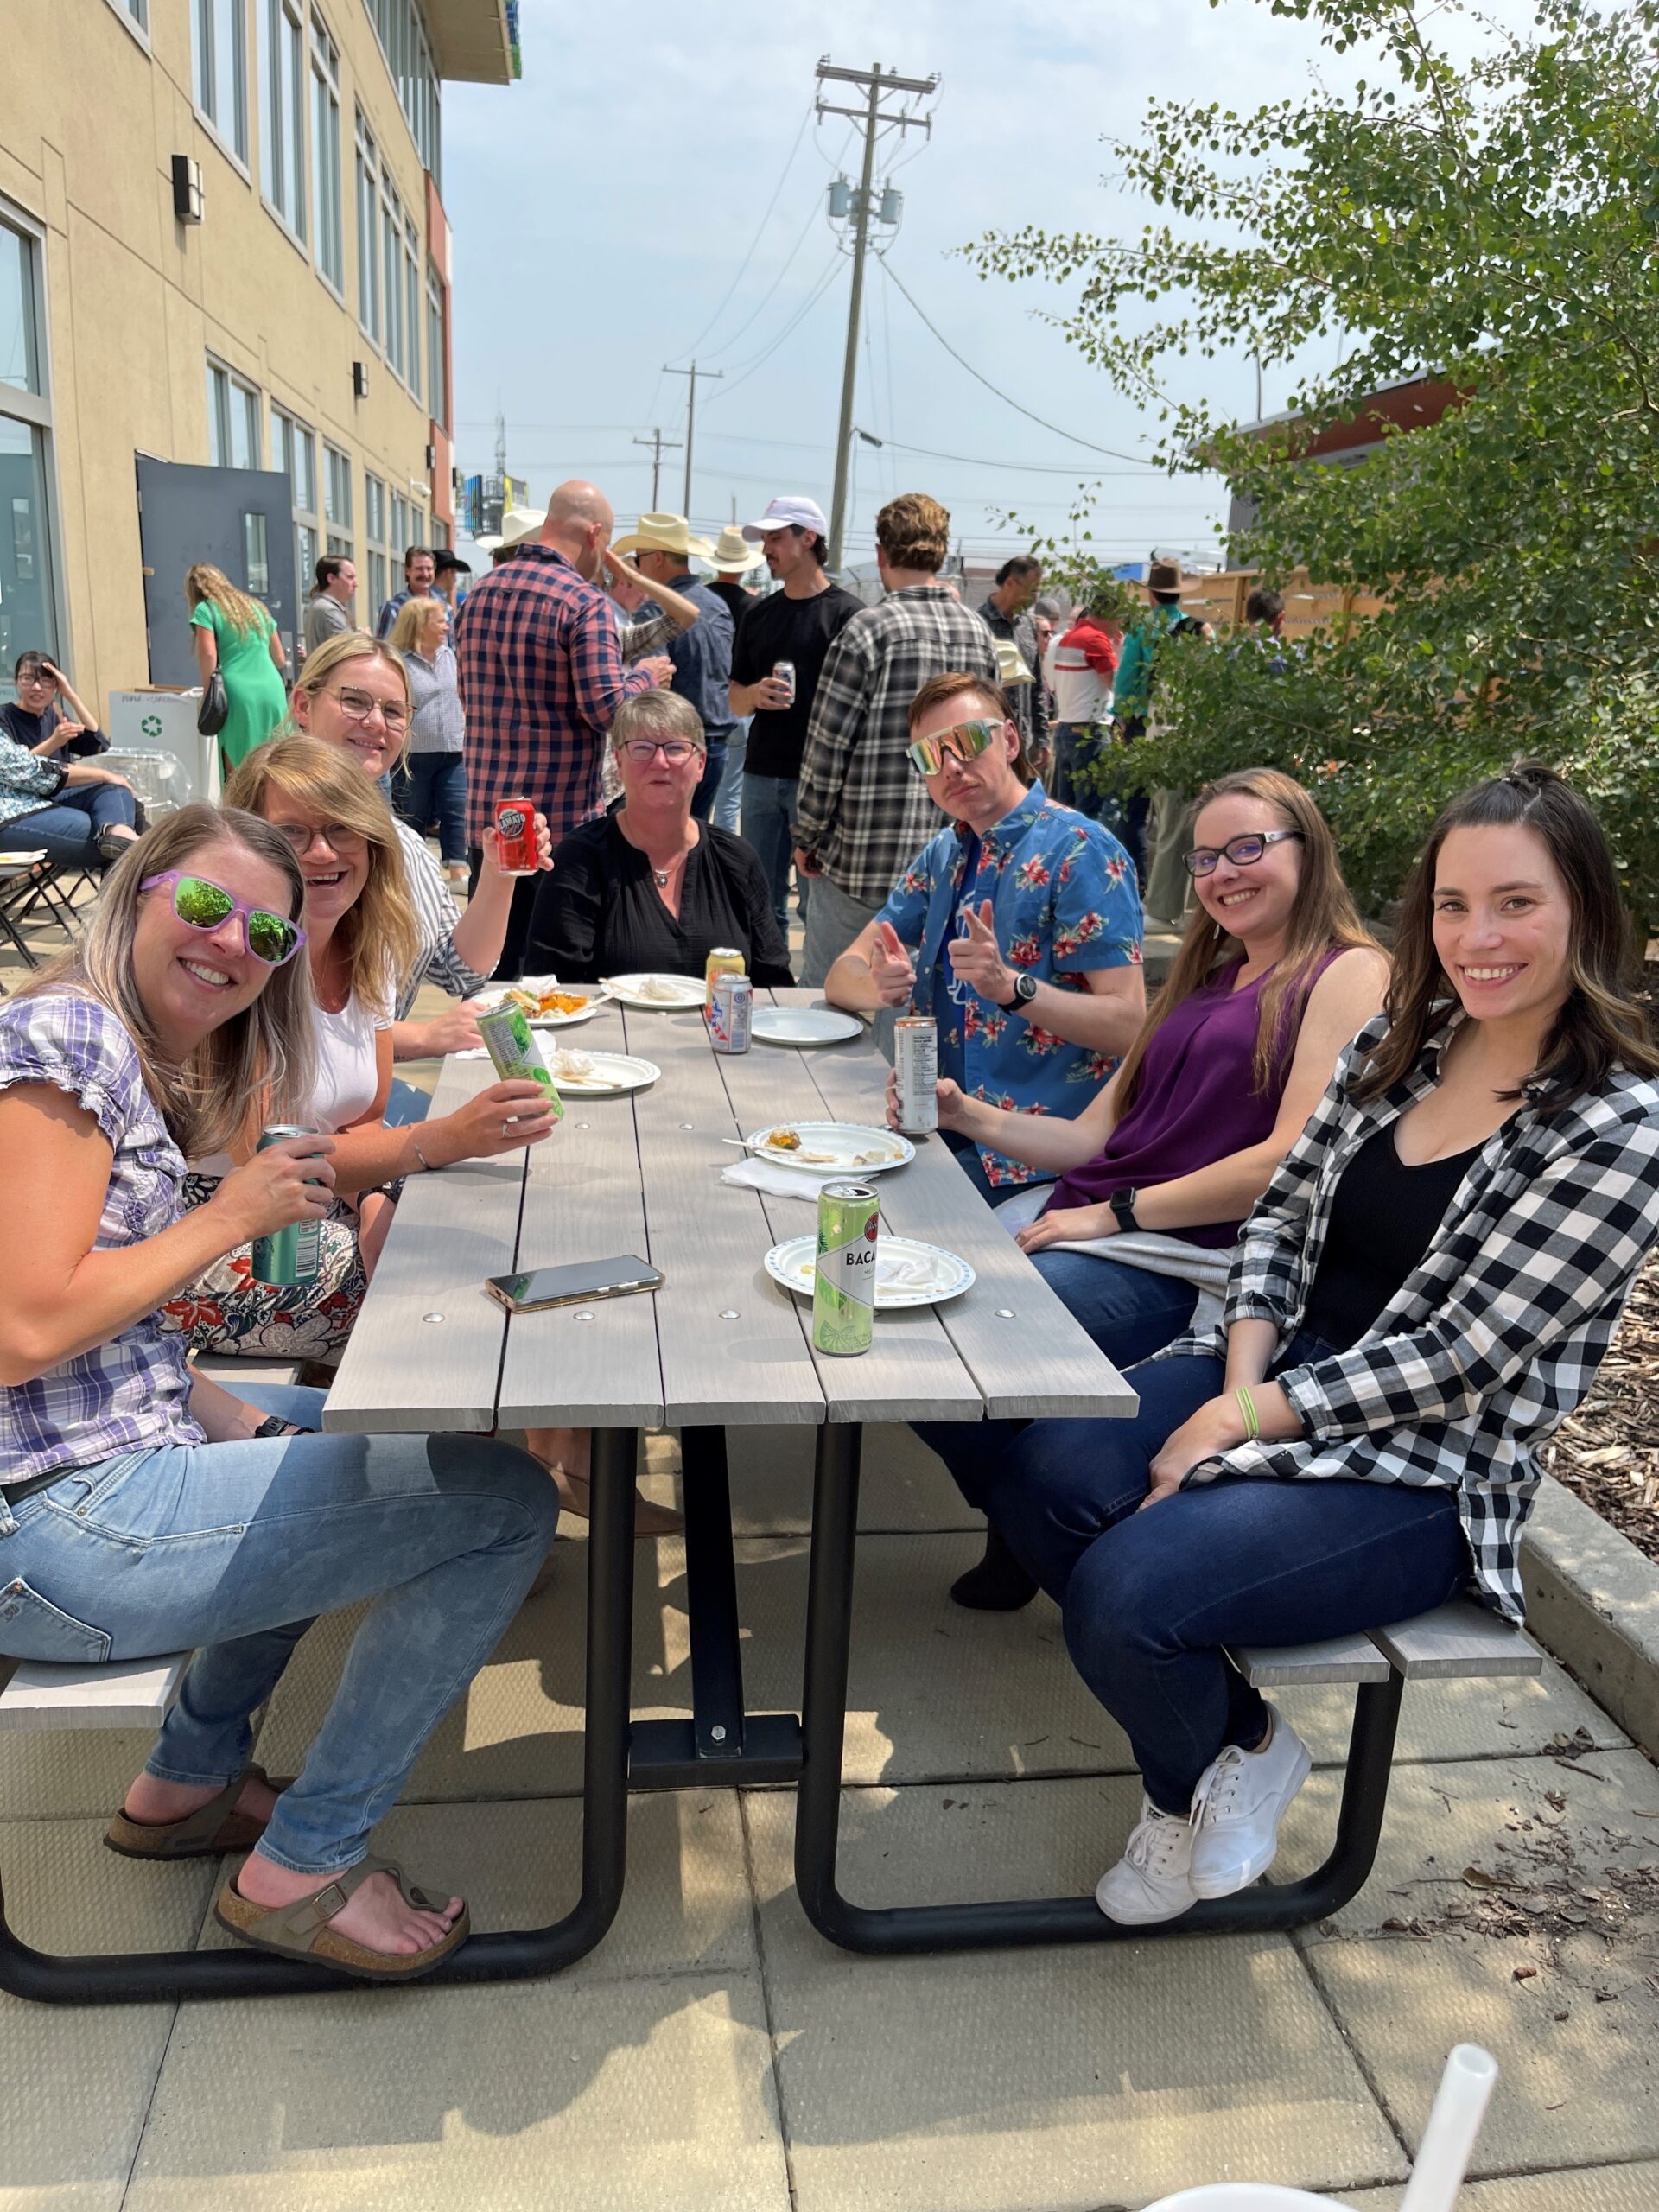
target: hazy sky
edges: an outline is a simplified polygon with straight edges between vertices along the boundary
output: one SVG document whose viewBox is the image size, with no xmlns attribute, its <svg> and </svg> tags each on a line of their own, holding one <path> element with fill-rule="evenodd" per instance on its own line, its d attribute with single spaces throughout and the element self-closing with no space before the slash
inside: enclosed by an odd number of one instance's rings
<svg viewBox="0 0 1659 2212">
<path fill-rule="evenodd" d="M 696 358 L 726 380 L 700 385 L 691 514 L 701 529 L 758 515 L 774 491 L 810 492 L 829 510 L 850 269 L 825 215 L 825 188 L 857 161 L 848 122 L 811 119 L 817 59 L 941 77 L 931 136 L 890 134 L 878 145 L 877 181 L 891 175 L 905 199 L 890 264 L 944 335 L 995 385 L 1060 429 L 1135 456 L 1155 429 L 1039 317 L 1062 302 L 1053 288 L 983 282 L 950 251 L 990 227 L 1137 232 L 1148 210 L 1103 181 L 1106 132 L 1132 134 L 1148 97 L 1218 99 L 1238 107 L 1302 89 L 1320 55 L 1314 33 L 1246 0 L 1159 0 L 1155 6 L 1084 4 L 1058 29 L 1000 0 L 848 0 L 810 29 L 804 9 L 754 0 L 632 0 L 613 9 L 522 0 L 524 80 L 512 88 L 445 87 L 445 198 L 456 237 L 457 458 L 466 472 L 490 468 L 497 404 L 507 416 L 509 466 L 540 500 L 561 477 L 592 475 L 626 519 L 651 504 L 651 454 L 631 442 L 655 427 L 683 439 L 687 378 L 662 371 Z M 952 360 L 872 262 L 854 420 L 880 437 L 961 459 L 858 444 L 848 556 L 868 556 L 875 508 L 895 491 L 923 487 L 944 500 L 970 550 L 988 549 L 1007 508 L 1043 530 L 1060 526 L 1079 482 L 1103 470 L 1096 541 L 1114 557 L 1142 557 L 1152 545 L 1211 558 L 1224 497 L 1217 480 L 1144 475 L 1021 417 Z M 1255 370 L 1243 360 L 1194 368 L 1215 402 L 1245 417 L 1255 413 Z M 665 456 L 661 505 L 683 505 L 683 453 Z M 1284 397 L 1268 372 L 1267 411 Z"/>
</svg>

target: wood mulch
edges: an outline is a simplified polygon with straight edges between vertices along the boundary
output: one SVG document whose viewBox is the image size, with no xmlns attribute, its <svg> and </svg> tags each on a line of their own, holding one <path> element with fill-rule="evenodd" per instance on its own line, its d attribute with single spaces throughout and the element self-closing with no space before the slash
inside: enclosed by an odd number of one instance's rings
<svg viewBox="0 0 1659 2212">
<path fill-rule="evenodd" d="M 1611 1350 L 1587 1399 L 1544 1450 L 1545 1468 L 1650 1558 L 1659 1561 L 1659 1255 L 1654 1256 L 1638 1278 Z"/>
</svg>

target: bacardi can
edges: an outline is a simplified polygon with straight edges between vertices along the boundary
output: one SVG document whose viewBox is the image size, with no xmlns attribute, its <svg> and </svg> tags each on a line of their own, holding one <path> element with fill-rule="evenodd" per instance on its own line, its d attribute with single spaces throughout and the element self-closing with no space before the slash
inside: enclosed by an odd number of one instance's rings
<svg viewBox="0 0 1659 2212">
<path fill-rule="evenodd" d="M 855 1355 L 869 1351 L 872 1342 L 877 1266 L 879 1204 L 872 1186 L 851 1181 L 834 1181 L 824 1184 L 819 1196 L 814 1289 L 812 1342 L 817 1350 L 830 1355 Z"/>
<path fill-rule="evenodd" d="M 894 1065 L 897 1079 L 899 1128 L 908 1135 L 922 1135 L 938 1129 L 938 1022 L 932 1017 L 905 1016 L 894 1022 Z"/>
<path fill-rule="evenodd" d="M 499 872 L 511 876 L 526 876 L 538 872 L 538 855 L 533 804 L 529 798 L 520 797 L 502 800 L 495 806 L 493 818 L 498 842 Z"/>
<path fill-rule="evenodd" d="M 488 1052 L 497 1075 L 502 1080 L 530 1080 L 540 1084 L 547 1095 L 556 1120 L 563 1119 L 563 1103 L 553 1078 L 546 1065 L 538 1043 L 520 1007 L 506 1003 L 478 1014 L 477 1024 L 480 1040 Z"/>
<path fill-rule="evenodd" d="M 251 1274 L 254 1280 L 264 1284 L 289 1287 L 314 1282 L 321 1272 L 321 1221 L 312 1220 L 293 1224 L 253 1241 L 251 1248 Z M 262 1151 L 288 1139 L 316 1134 L 302 1125 L 273 1125 L 261 1131 L 256 1149 Z"/>
<path fill-rule="evenodd" d="M 747 974 L 722 973 L 715 977 L 712 1006 L 709 1019 L 711 1046 L 717 1054 L 734 1055 L 745 1053 L 751 1048 L 753 986 Z"/>
<path fill-rule="evenodd" d="M 740 950 L 727 947 L 712 949 L 706 959 L 704 1012 L 706 1019 L 712 1015 L 715 980 L 721 974 L 747 974 L 747 960 Z"/>
<path fill-rule="evenodd" d="M 796 666 L 792 661 L 779 661 L 775 663 L 772 673 L 774 679 L 783 682 L 787 685 L 789 692 L 788 706 L 792 706 L 796 702 Z"/>
</svg>

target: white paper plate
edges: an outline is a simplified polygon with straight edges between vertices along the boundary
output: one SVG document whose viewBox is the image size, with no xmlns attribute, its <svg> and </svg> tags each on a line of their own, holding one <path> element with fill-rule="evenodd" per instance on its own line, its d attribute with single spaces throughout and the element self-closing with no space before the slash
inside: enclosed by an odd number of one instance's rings
<svg viewBox="0 0 1659 2212">
<path fill-rule="evenodd" d="M 704 1002 L 704 985 L 698 978 L 658 973 L 639 973 L 606 979 L 606 988 L 613 998 L 632 1009 L 655 1012 L 701 1011 Z M 644 986 L 651 986 L 670 993 L 670 996 L 652 995 L 641 993 Z"/>
<path fill-rule="evenodd" d="M 532 1028 L 556 1028 L 582 1023 L 593 1018 L 610 995 L 604 984 L 560 984 L 555 976 L 524 977 L 516 987 L 531 995 L 556 988 L 587 995 L 589 1002 L 583 1009 L 569 1014 L 550 1014 L 527 1017 Z M 481 993 L 472 1003 L 481 1010 L 489 1010 L 505 1003 L 507 995 L 505 988 Z"/>
<path fill-rule="evenodd" d="M 828 1008 L 755 1007 L 753 1018 L 753 1040 L 782 1046 L 804 1047 L 840 1042 L 862 1034 L 865 1025 L 854 1014 Z"/>
<path fill-rule="evenodd" d="M 607 1052 L 595 1052 L 582 1055 L 593 1063 L 592 1076 L 579 1077 L 562 1075 L 556 1065 L 556 1054 L 550 1049 L 543 1052 L 556 1085 L 562 1096 L 596 1096 L 628 1094 L 643 1089 L 660 1078 L 660 1067 L 643 1058 Z"/>
<path fill-rule="evenodd" d="M 960 1294 L 974 1284 L 976 1273 L 967 1262 L 946 1249 L 914 1240 L 880 1235 L 877 1248 L 876 1308 L 882 1312 L 938 1304 Z M 815 1235 L 790 1240 L 770 1249 L 764 1261 L 769 1274 L 785 1287 L 804 1297 L 812 1295 L 817 1242 Z"/>
<path fill-rule="evenodd" d="M 867 1176 L 889 1172 L 915 1159 L 915 1146 L 894 1131 L 849 1123 L 801 1122 L 780 1122 L 748 1133 L 745 1141 L 755 1158 L 813 1173 Z M 801 1140 L 799 1149 L 773 1147 L 766 1142 L 768 1137 L 783 1128 L 792 1130 Z M 877 1159 L 861 1158 L 861 1154 L 880 1154 Z M 825 1155 L 807 1159 L 804 1154 Z"/>
</svg>

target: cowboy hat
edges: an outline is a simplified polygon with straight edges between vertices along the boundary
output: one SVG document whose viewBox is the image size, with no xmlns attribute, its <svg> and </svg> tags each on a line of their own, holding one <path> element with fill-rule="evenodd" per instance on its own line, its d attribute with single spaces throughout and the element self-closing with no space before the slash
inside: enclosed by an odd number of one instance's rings
<svg viewBox="0 0 1659 2212">
<path fill-rule="evenodd" d="M 515 546 L 539 534 L 545 520 L 544 513 L 539 510 L 510 508 L 504 513 L 499 547 Z"/>
<path fill-rule="evenodd" d="M 624 556 L 646 551 L 664 551 L 686 557 L 695 555 L 708 559 L 714 550 L 708 541 L 692 535 L 685 517 L 666 512 L 641 514 L 637 530 L 613 544 L 612 550 Z"/>
<path fill-rule="evenodd" d="M 722 529 L 709 558 L 717 572 L 728 575 L 746 573 L 765 558 L 758 546 L 746 539 L 741 530 L 734 524 Z"/>
</svg>

